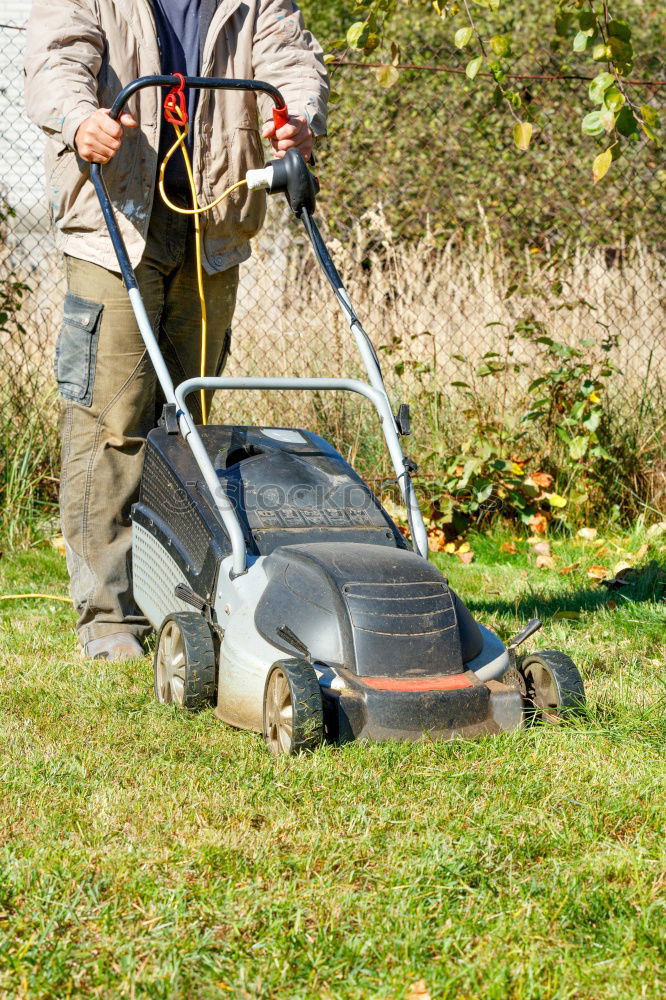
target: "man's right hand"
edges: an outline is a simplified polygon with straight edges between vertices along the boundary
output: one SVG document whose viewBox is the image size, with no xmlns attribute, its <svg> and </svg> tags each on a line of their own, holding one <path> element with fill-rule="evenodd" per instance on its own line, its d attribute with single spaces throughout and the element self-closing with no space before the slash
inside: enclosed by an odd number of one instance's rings
<svg viewBox="0 0 666 1000">
<path fill-rule="evenodd" d="M 118 121 L 109 118 L 109 109 L 99 109 L 83 122 L 76 131 L 74 142 L 79 156 L 85 161 L 93 163 L 106 164 L 115 154 L 120 147 L 123 135 L 123 126 L 129 128 L 137 128 L 138 124 L 130 113 L 123 113 Z"/>
</svg>

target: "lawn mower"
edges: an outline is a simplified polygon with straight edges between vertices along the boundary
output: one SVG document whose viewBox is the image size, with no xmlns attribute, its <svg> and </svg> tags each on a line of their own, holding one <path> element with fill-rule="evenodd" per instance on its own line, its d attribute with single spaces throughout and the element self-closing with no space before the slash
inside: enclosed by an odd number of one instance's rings
<svg viewBox="0 0 666 1000">
<path fill-rule="evenodd" d="M 132 569 L 135 600 L 157 633 L 154 667 L 156 699 L 192 711 L 215 705 L 215 715 L 231 726 L 263 732 L 268 747 L 275 755 L 315 748 L 325 741 L 450 739 L 516 729 L 529 715 L 555 721 L 584 703 L 583 683 L 573 662 L 559 651 L 518 655 L 518 649 L 542 624 L 535 618 L 506 646 L 492 631 L 477 623 L 440 571 L 428 559 L 428 539 L 412 479 L 416 466 L 404 455 L 399 438 L 409 433 L 409 409 L 403 404 L 393 413 L 375 351 L 358 318 L 313 217 L 319 184 L 303 159 L 294 149 L 262 168 L 246 172 L 249 189 L 285 194 L 292 213 L 301 223 L 356 342 L 368 381 L 352 378 L 194 377 L 174 386 L 147 315 L 98 164 L 90 170 L 140 330 L 166 400 L 160 424 L 148 434 L 139 500 L 132 508 Z M 377 412 L 410 526 L 411 546 L 368 486 L 333 446 L 312 431 L 283 427 L 196 424 L 186 402 L 190 393 L 205 390 L 298 390 L 354 392 L 370 401 Z M 156 75 L 132 81 L 117 97 L 110 114 L 117 119 L 130 96 L 145 86 L 244 89 L 271 97 L 279 116 L 287 109 L 281 93 L 267 82 Z"/>
</svg>

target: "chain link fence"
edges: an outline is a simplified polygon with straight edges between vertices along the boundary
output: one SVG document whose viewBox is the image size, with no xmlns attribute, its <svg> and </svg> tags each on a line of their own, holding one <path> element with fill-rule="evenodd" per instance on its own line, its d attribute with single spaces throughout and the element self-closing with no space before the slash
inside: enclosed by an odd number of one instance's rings
<svg viewBox="0 0 666 1000">
<path fill-rule="evenodd" d="M 487 80 L 469 81 L 458 72 L 437 72 L 435 53 L 426 52 L 427 66 L 403 68 L 397 86 L 381 88 L 372 69 L 347 65 L 333 68 L 333 86 L 339 97 L 332 111 L 328 146 L 320 155 L 320 222 L 366 329 L 379 349 L 394 401 L 413 400 L 426 410 L 433 393 L 447 398 L 451 420 L 437 431 L 454 439 L 462 406 L 455 382 L 478 382 L 488 357 L 504 359 L 508 393 L 522 391 L 535 374 L 532 345 L 515 334 L 526 323 L 536 324 L 553 340 L 604 352 L 617 368 L 607 404 L 625 420 L 642 407 L 663 435 L 666 359 L 663 204 L 666 176 L 664 151 L 640 141 L 630 146 L 598 189 L 592 183 L 593 142 L 579 134 L 579 115 L 589 109 L 585 79 L 523 79 L 517 83 L 536 120 L 535 137 L 527 153 L 515 149 L 507 109 L 493 106 Z M 64 293 L 60 262 L 53 246 L 41 172 L 42 137 L 25 117 L 22 95 L 23 30 L 2 25 L 0 36 L 1 200 L 10 211 L 3 223 L 2 278 L 26 283 L 20 329 L 4 324 L 2 392 L 43 413 L 45 425 L 53 425 L 55 408 L 50 371 Z M 282 205 L 274 202 L 250 263 L 244 266 L 228 374 L 355 374 L 358 368 L 350 337 L 310 256 L 301 230 Z M 309 424 L 330 437 L 352 458 L 361 454 L 368 469 L 377 460 L 364 437 L 354 401 L 255 395 L 217 402 L 219 419 Z M 639 98 L 662 110 L 666 91 L 657 81 L 636 88 Z M 519 69 L 543 78 L 543 63 Z"/>
</svg>

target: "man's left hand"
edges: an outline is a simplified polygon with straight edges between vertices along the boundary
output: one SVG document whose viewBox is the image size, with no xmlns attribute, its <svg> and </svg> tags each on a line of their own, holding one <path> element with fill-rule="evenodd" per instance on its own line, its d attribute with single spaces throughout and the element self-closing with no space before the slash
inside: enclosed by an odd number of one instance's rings
<svg viewBox="0 0 666 1000">
<path fill-rule="evenodd" d="M 276 130 L 274 122 L 270 120 L 264 123 L 262 134 L 264 138 L 270 139 L 277 158 L 282 158 L 290 148 L 295 148 L 299 151 L 306 161 L 310 160 L 313 147 L 313 136 L 306 119 L 301 116 L 290 115 L 288 123 Z"/>
</svg>

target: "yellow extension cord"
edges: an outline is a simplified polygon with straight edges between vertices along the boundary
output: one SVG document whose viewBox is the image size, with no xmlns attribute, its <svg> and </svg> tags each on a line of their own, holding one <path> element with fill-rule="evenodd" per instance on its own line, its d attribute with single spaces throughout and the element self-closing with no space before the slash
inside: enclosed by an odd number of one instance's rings
<svg viewBox="0 0 666 1000">
<path fill-rule="evenodd" d="M 190 158 L 185 141 L 188 133 L 188 125 L 180 126 L 173 123 L 177 138 L 166 154 L 160 167 L 158 185 L 160 194 L 166 206 L 178 214 L 194 217 L 196 254 L 197 279 L 201 313 L 201 350 L 200 375 L 203 379 L 206 375 L 207 335 L 207 315 L 203 284 L 203 273 L 200 216 L 218 205 L 233 192 L 247 183 L 245 179 L 235 183 L 228 188 L 216 199 L 208 205 L 200 207 Z M 170 201 L 165 191 L 164 182 L 166 166 L 179 147 L 182 151 L 194 208 L 185 209 L 175 205 Z M 203 425 L 207 424 L 205 393 L 202 389 L 200 395 Z M 176 107 L 175 111 L 182 117 L 180 110 Z"/>
<path fill-rule="evenodd" d="M 194 216 L 198 292 L 200 301 L 201 315 L 201 351 L 200 374 L 202 378 L 206 375 L 207 329 L 207 315 L 203 284 L 203 273 L 200 216 L 218 205 L 234 191 L 246 184 L 245 179 L 235 183 L 224 191 L 219 197 L 208 205 L 200 208 L 190 159 L 185 142 L 188 132 L 187 126 L 183 127 L 173 124 L 177 138 L 166 154 L 160 168 L 158 184 L 160 194 L 166 206 L 178 214 Z M 193 209 L 184 209 L 173 204 L 167 196 L 164 185 L 164 177 L 167 164 L 178 148 L 181 148 L 186 168 L 193 204 Z M 69 603 L 73 603 L 70 598 L 55 595 L 34 593 L 0 595 L 0 601 L 27 599 L 45 599 Z M 207 424 L 205 393 L 202 389 L 200 394 L 203 426 Z M 175 112 L 180 113 L 177 107 Z"/>
<path fill-rule="evenodd" d="M 68 603 L 72 603 L 71 598 L 48 594 L 31 593 L 22 594 L 4 595 L 0 596 L 0 601 L 17 600 L 27 598 L 40 598 Z"/>
</svg>

